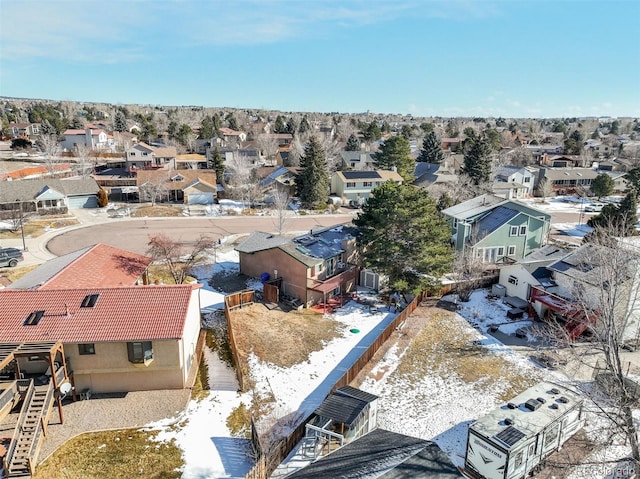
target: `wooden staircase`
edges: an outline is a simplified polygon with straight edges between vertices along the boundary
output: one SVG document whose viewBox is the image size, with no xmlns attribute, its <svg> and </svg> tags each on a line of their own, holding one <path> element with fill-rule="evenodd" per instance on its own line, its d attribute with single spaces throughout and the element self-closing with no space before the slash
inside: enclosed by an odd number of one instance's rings
<svg viewBox="0 0 640 479">
<path fill-rule="evenodd" d="M 15 478 L 30 478 L 33 474 L 42 439 L 45 434 L 49 416 L 54 402 L 53 384 L 50 380 L 46 386 L 35 386 L 32 379 L 25 395 L 19 418 L 9 447 L 4 462 L 5 475 L 6 479 Z"/>
</svg>

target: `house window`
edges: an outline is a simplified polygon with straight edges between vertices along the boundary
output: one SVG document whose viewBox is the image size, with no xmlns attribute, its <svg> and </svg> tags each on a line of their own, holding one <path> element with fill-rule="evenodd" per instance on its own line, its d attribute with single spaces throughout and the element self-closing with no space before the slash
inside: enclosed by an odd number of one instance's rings
<svg viewBox="0 0 640 479">
<path fill-rule="evenodd" d="M 136 156 L 136 153 L 132 151 L 132 152 L 129 153 L 129 155 L 133 157 Z"/>
<path fill-rule="evenodd" d="M 153 353 L 152 344 L 149 340 L 149 342 L 131 342 L 127 343 L 128 354 L 128 358 L 131 363 L 140 364 L 146 364 L 152 360 L 153 360 Z"/>
<path fill-rule="evenodd" d="M 503 256 L 504 254 L 504 247 L 498 247 L 497 250 L 497 255 L 499 256 Z"/>
<path fill-rule="evenodd" d="M 508 278 L 508 283 L 512 284 L 517 286 L 518 284 L 518 280 L 515 276 L 511 275 Z"/>
<path fill-rule="evenodd" d="M 523 460 L 523 451 L 521 451 L 517 453 L 514 459 L 514 469 L 519 469 L 521 466 L 522 468 Z"/>
<path fill-rule="evenodd" d="M 530 183 L 531 178 L 529 177 L 524 177 L 523 179 L 523 183 Z"/>
<path fill-rule="evenodd" d="M 354 162 L 351 163 L 351 168 L 354 169 L 355 169 L 356 165 L 356 163 Z"/>
<path fill-rule="evenodd" d="M 515 255 L 516 251 L 516 247 L 515 245 L 512 245 L 508 246 L 508 251 L 507 255 L 510 256 L 511 256 Z"/>
<path fill-rule="evenodd" d="M 143 152 L 142 155 L 143 156 L 148 156 L 148 153 L 147 152 Z"/>
<path fill-rule="evenodd" d="M 518 234 L 518 226 L 511 226 L 509 236 L 517 236 Z"/>
<path fill-rule="evenodd" d="M 372 186 L 372 182 L 365 182 L 367 181 L 363 182 L 363 187 L 370 187 Z"/>
<path fill-rule="evenodd" d="M 84 344 L 78 344 L 78 351 L 79 355 L 95 355 L 95 344 L 93 343 L 86 343 Z"/>
<path fill-rule="evenodd" d="M 521 227 L 520 225 L 519 233 L 522 237 L 523 236 L 527 234 L 527 227 L 526 225 L 522 225 Z"/>
<path fill-rule="evenodd" d="M 356 187 L 356 183 L 354 182 L 347 182 L 346 184 L 346 188 L 354 188 Z"/>
</svg>

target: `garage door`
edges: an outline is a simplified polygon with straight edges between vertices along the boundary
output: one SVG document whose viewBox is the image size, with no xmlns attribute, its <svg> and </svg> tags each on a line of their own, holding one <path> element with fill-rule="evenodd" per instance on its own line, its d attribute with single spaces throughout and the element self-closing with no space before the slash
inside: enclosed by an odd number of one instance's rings
<svg viewBox="0 0 640 479">
<path fill-rule="evenodd" d="M 97 202 L 97 198 L 94 194 L 89 196 L 81 196 L 69 197 L 68 204 L 69 208 L 75 209 L 84 208 L 97 208 L 98 206 Z"/>
<path fill-rule="evenodd" d="M 188 204 L 214 204 L 213 193 L 199 193 L 197 194 L 190 194 L 188 197 Z"/>
</svg>

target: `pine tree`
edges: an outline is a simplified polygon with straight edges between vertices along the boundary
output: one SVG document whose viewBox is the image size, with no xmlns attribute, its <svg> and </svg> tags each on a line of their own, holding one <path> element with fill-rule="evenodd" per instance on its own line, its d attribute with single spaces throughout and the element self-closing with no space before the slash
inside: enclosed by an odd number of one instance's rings
<svg viewBox="0 0 640 479">
<path fill-rule="evenodd" d="M 125 115 L 121 110 L 117 110 L 114 117 L 114 130 L 118 132 L 121 132 L 126 131 L 127 127 L 126 123 L 126 119 Z"/>
<path fill-rule="evenodd" d="M 623 199 L 619 205 L 609 204 L 605 205 L 599 214 L 589 219 L 587 223 L 591 227 L 613 232 L 627 236 L 633 236 L 637 234 L 635 226 L 638 221 L 637 212 L 637 196 L 635 190 L 631 189 Z M 584 238 L 588 241 L 590 239 Z"/>
<path fill-rule="evenodd" d="M 53 135 L 57 133 L 56 129 L 55 128 L 50 122 L 48 119 L 44 119 L 41 123 L 41 127 L 40 127 L 42 134 L 47 135 Z"/>
<path fill-rule="evenodd" d="M 211 139 L 214 135 L 214 131 L 213 122 L 211 117 L 207 116 L 202 119 L 200 127 L 199 136 L 200 139 Z"/>
<path fill-rule="evenodd" d="M 300 171 L 296 179 L 297 193 L 304 208 L 315 209 L 320 209 L 324 208 L 327 202 L 329 194 L 329 177 L 325 154 L 324 150 L 315 136 L 312 136 L 305 147 L 304 152 L 300 159 Z"/>
<path fill-rule="evenodd" d="M 443 274 L 449 271 L 453 258 L 453 251 L 449 243 L 451 236 L 449 227 L 443 216 L 437 211 L 435 202 L 424 189 L 416 188 L 391 182 L 387 182 L 376 188 L 363 207 L 361 212 L 353 222 L 358 227 L 357 244 L 364 265 L 388 276 L 390 286 L 397 291 L 418 293 L 436 285 Z"/>
<path fill-rule="evenodd" d="M 355 134 L 351 134 L 348 139 L 345 147 L 345 151 L 359 151 L 361 147 L 360 145 L 360 141 L 358 139 Z"/>
<path fill-rule="evenodd" d="M 484 137 L 479 137 L 474 139 L 468 151 L 464 157 L 464 161 L 461 172 L 469 176 L 475 185 L 489 181 L 491 176 L 491 149 Z"/>
<path fill-rule="evenodd" d="M 607 174 L 604 173 L 597 176 L 592 182 L 590 187 L 591 192 L 599 199 L 604 196 L 608 196 L 613 192 L 615 185 L 613 178 Z"/>
<path fill-rule="evenodd" d="M 274 129 L 274 133 L 279 134 L 286 133 L 287 131 L 287 127 L 283 117 L 280 115 L 278 115 L 275 122 Z"/>
<path fill-rule="evenodd" d="M 385 170 L 391 170 L 395 168 L 397 172 L 401 175 L 406 182 L 411 182 L 414 180 L 415 166 L 415 161 L 411 156 L 410 144 L 408 139 L 402 136 L 394 136 L 384 141 L 380 148 L 379 152 L 375 154 L 375 161 L 378 168 Z"/>
<path fill-rule="evenodd" d="M 311 127 L 305 114 L 302 119 L 298 128 L 298 132 L 300 133 L 304 133 L 310 130 L 312 128 Z"/>
<path fill-rule="evenodd" d="M 423 162 L 434 163 L 441 163 L 444 159 L 444 154 L 441 147 L 441 144 L 438 140 L 436 135 L 433 130 L 425 136 L 419 158 L 419 161 Z"/>
<path fill-rule="evenodd" d="M 223 177 L 225 170 L 225 166 L 223 158 L 220 152 L 218 147 L 216 146 L 213 152 L 214 153 L 210 153 L 210 158 L 207 165 L 209 169 L 215 170 L 217 184 L 223 184 Z"/>
</svg>

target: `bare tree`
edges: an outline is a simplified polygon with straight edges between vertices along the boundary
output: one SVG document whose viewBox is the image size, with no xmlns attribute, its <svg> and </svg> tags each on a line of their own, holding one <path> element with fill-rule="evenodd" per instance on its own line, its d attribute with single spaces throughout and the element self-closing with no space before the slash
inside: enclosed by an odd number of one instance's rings
<svg viewBox="0 0 640 479">
<path fill-rule="evenodd" d="M 268 163 L 273 163 L 275 160 L 275 158 L 279 151 L 279 147 L 278 143 L 277 138 L 270 134 L 260 134 L 257 139 L 257 145 L 261 152 L 265 157 Z"/>
<path fill-rule="evenodd" d="M 226 184 L 231 194 L 232 198 L 242 201 L 244 205 L 254 203 L 261 193 L 259 186 L 259 180 L 256 174 L 256 166 L 252 164 L 249 158 L 245 155 L 234 152 L 231 160 L 226 167 L 230 174 L 228 182 Z"/>
<path fill-rule="evenodd" d="M 215 243 L 212 238 L 202 235 L 199 238 L 195 243 L 187 244 L 176 241 L 163 234 L 158 234 L 149 237 L 147 253 L 150 256 L 157 262 L 167 266 L 172 277 L 176 284 L 184 284 L 190 275 L 194 266 L 209 262 L 208 253 L 215 255 Z"/>
<path fill-rule="evenodd" d="M 274 187 L 271 192 L 273 200 L 273 206 L 275 213 L 274 221 L 278 234 L 282 235 L 285 231 L 288 223 L 289 217 L 288 215 L 290 199 L 289 194 L 284 191 L 280 190 L 276 187 Z"/>
<path fill-rule="evenodd" d="M 85 144 L 77 144 L 75 154 L 79 164 L 81 174 L 83 178 L 87 178 L 90 173 L 95 173 L 95 157 L 93 157 L 93 161 L 91 161 L 92 155 L 91 156 L 92 150 Z"/>
<path fill-rule="evenodd" d="M 474 255 L 472 248 L 465 245 L 463 249 L 456 252 L 452 269 L 452 277 L 456 282 L 455 287 L 455 291 L 458 295 L 460 301 L 465 302 L 469 301 L 471 295 L 474 290 L 478 288 L 482 280 L 483 274 L 486 268 L 481 259 Z"/>
<path fill-rule="evenodd" d="M 590 341 L 582 345 L 574 343 L 564 351 L 578 370 L 589 370 L 596 383 L 580 382 L 583 392 L 589 396 L 595 406 L 595 413 L 602 418 L 605 425 L 598 435 L 605 446 L 622 439 L 630 449 L 633 463 L 637 474 L 640 470 L 640 447 L 638 441 L 638 424 L 634 421 L 633 413 L 638 404 L 640 387 L 627 376 L 629 365 L 623 359 L 623 349 L 630 343 L 637 344 L 640 337 L 640 249 L 633 239 L 614 236 L 616 227 L 598 228 L 590 235 L 589 240 L 573 253 L 570 262 L 574 269 L 569 281 L 556 276 L 560 296 L 568 299 L 562 315 L 548 321 L 547 334 L 559 344 L 571 343 L 576 334 L 584 330 L 590 334 Z"/>
<path fill-rule="evenodd" d="M 543 201 L 548 197 L 552 195 L 553 191 L 552 182 L 547 178 L 543 178 L 539 183 L 536 189 L 537 196 L 542 197 Z"/>
<path fill-rule="evenodd" d="M 326 160 L 329 174 L 335 171 L 341 166 L 342 162 L 342 158 L 340 154 L 341 149 L 336 139 L 331 138 L 329 134 L 325 134 L 319 136 L 320 143 L 325 153 Z"/>
<path fill-rule="evenodd" d="M 38 141 L 38 144 L 45 155 L 45 161 L 48 172 L 53 176 L 55 175 L 55 165 L 58 163 L 61 150 L 61 146 L 56 135 L 41 135 Z"/>
<path fill-rule="evenodd" d="M 155 206 L 156 202 L 169 195 L 169 187 L 167 178 L 159 175 L 151 178 L 140 186 L 140 191 L 141 199 L 152 202 L 152 206 Z"/>
</svg>

